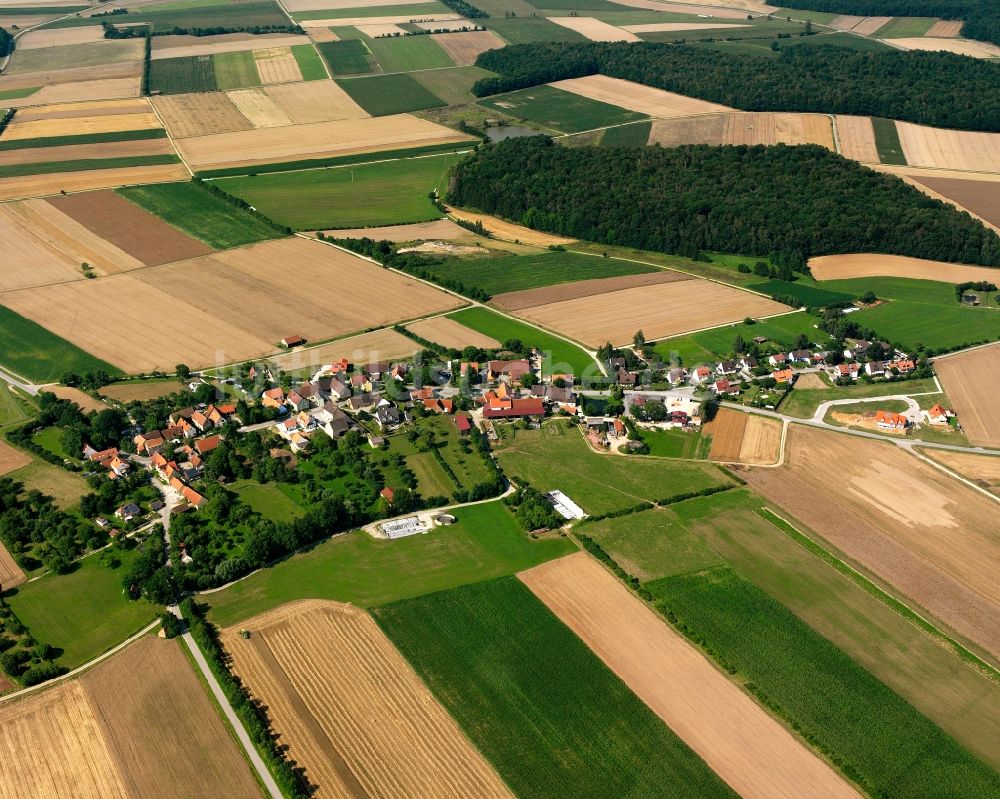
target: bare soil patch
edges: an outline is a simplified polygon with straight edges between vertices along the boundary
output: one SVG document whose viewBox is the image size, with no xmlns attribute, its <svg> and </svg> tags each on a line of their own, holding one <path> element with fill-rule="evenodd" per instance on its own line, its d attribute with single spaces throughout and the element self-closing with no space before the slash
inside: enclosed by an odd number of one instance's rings
<svg viewBox="0 0 1000 799">
<path fill-rule="evenodd" d="M 294 603 L 248 621 L 244 626 L 252 632 L 248 641 L 234 629 L 223 630 L 221 638 L 234 663 L 235 672 L 267 707 L 281 744 L 288 746 L 290 755 L 305 767 L 308 780 L 317 786 L 316 796 L 388 797 L 443 796 L 511 797 L 507 788 L 368 614 L 350 606 L 331 602 L 310 601 Z"/>
<path fill-rule="evenodd" d="M 432 38 L 441 46 L 457 65 L 471 65 L 481 53 L 490 50 L 504 47 L 506 43 L 492 32 L 488 31 L 473 31 L 454 33 L 432 34 Z"/>
<path fill-rule="evenodd" d="M 934 360 L 934 368 L 957 414 L 961 425 L 969 440 L 979 446 L 1000 447 L 1000 414 L 997 409 L 997 398 L 1000 394 L 1000 343 L 990 346 Z"/>
<path fill-rule="evenodd" d="M 626 289 L 695 279 L 690 276 L 679 272 L 665 270 L 656 272 L 607 278 L 600 278 L 553 285 L 540 288 L 508 292 L 494 296 L 491 303 L 507 311 L 515 311 L 567 300 L 597 296 Z"/>
<path fill-rule="evenodd" d="M 120 383 L 102 387 L 98 392 L 103 396 L 125 403 L 136 401 L 145 401 L 160 398 L 179 391 L 184 386 L 178 381 L 131 381 L 133 382 Z"/>
<path fill-rule="evenodd" d="M 1000 457 L 927 448 L 920 448 L 921 454 L 939 463 L 965 478 L 990 491 L 1000 497 Z"/>
<path fill-rule="evenodd" d="M 940 262 L 908 257 L 878 254 L 850 254 L 842 255 L 811 257 L 809 264 L 815 278 L 821 281 L 876 276 L 931 280 L 958 284 L 969 281 L 996 281 L 1000 275 L 997 269 Z"/>
<path fill-rule="evenodd" d="M 591 17 L 549 17 L 550 21 L 575 31 L 592 41 L 613 42 L 633 42 L 640 41 L 639 37 L 628 31 Z"/>
<path fill-rule="evenodd" d="M 411 332 L 445 347 L 461 350 L 468 346 L 472 346 L 484 349 L 495 349 L 501 346 L 500 342 L 465 326 L 454 320 L 444 317 L 436 317 L 431 319 L 419 321 L 406 326 Z"/>
<path fill-rule="evenodd" d="M 995 182 L 976 180 L 970 180 L 928 177 L 924 178 L 918 176 L 914 179 L 919 183 L 969 211 L 994 226 L 1000 226 L 1000 189 Z"/>
<path fill-rule="evenodd" d="M 981 646 L 995 657 L 1000 655 L 1000 586 L 994 578 L 1000 565 L 1000 521 L 992 501 L 892 445 L 795 425 L 789 431 L 784 468 L 752 470 L 743 474 L 752 488 L 802 521 L 848 557 L 900 591 L 965 638 Z"/>
<path fill-rule="evenodd" d="M 437 240 L 444 239 L 449 240 L 468 236 L 469 232 L 448 219 L 443 219 L 430 222 L 380 227 L 327 231 L 328 235 L 340 238 L 371 238 L 377 241 L 386 240 L 396 242 L 407 242 L 433 239 Z"/>
<path fill-rule="evenodd" d="M 253 51 L 255 63 L 261 81 L 266 84 L 282 83 L 294 81 L 302 81 L 302 75 L 297 62 L 289 47 L 273 47 L 266 49 Z"/>
<path fill-rule="evenodd" d="M 564 245 L 574 243 L 575 239 L 569 239 L 538 231 L 491 216 L 447 207 L 447 211 L 453 218 L 474 223 L 481 222 L 484 227 L 496 237 L 529 245 L 541 247 L 547 247 L 551 245 Z"/>
<path fill-rule="evenodd" d="M 228 97 L 241 114 L 248 119 L 254 129 L 288 126 L 293 122 L 274 101 L 261 89 L 241 89 L 227 92 Z"/>
<path fill-rule="evenodd" d="M 910 166 L 931 167 L 982 172 L 1000 172 L 1000 134 L 949 130 L 923 126 L 897 121 L 896 126 L 907 162 Z"/>
<path fill-rule="evenodd" d="M 656 117 L 670 118 L 726 111 L 732 111 L 728 107 L 678 94 L 672 93 L 628 81 L 600 75 L 559 81 L 550 84 L 554 87 L 592 99 Z"/>
<path fill-rule="evenodd" d="M 637 329 L 643 329 L 649 341 L 741 320 L 747 317 L 761 317 L 783 312 L 787 308 L 764 297 L 719 284 L 692 279 L 621 290 L 608 294 L 550 303 L 519 311 L 518 315 L 595 348 L 608 341 L 618 345 L 628 344 Z"/>
<path fill-rule="evenodd" d="M 294 124 L 308 124 L 331 121 L 366 118 L 370 115 L 356 104 L 336 82 L 323 80 L 283 84 L 265 87 L 264 92 Z"/>
<path fill-rule="evenodd" d="M 263 46 L 272 47 L 288 47 L 306 43 L 305 37 L 299 35 L 279 34 L 267 34 L 255 35 L 247 33 L 234 33 L 203 37 L 183 35 L 171 36 L 161 36 L 153 38 L 151 58 L 155 60 L 168 58 L 187 57 L 232 52 L 257 50 Z"/>
<path fill-rule="evenodd" d="M 49 199 L 50 204 L 146 265 L 160 264 L 199 256 L 213 251 L 207 245 L 185 234 L 112 191 L 90 192 Z"/>
<path fill-rule="evenodd" d="M 878 153 L 871 119 L 867 117 L 836 115 L 835 120 L 838 138 L 843 156 L 864 163 L 879 163 L 880 159 Z"/>
<path fill-rule="evenodd" d="M 14 447 L 4 441 L 0 441 L 0 475 L 5 475 L 28 464 L 32 461 L 32 457 L 24 451 Z M 5 582 L 4 589 L 8 587 Z"/>
<path fill-rule="evenodd" d="M 892 42 L 900 47 L 908 50 L 931 51 L 942 51 L 977 58 L 1000 58 L 1000 47 L 991 43 L 971 40 L 952 38 L 933 38 L 928 35 L 922 37 L 892 39 Z"/>
<path fill-rule="evenodd" d="M 795 380 L 795 389 L 820 390 L 827 390 L 831 387 L 828 383 L 824 382 L 818 374 L 814 373 L 807 373 L 801 375 Z"/>
<path fill-rule="evenodd" d="M 734 684 L 603 567 L 583 552 L 524 571 L 518 576 L 602 661 L 724 780 L 745 799 L 806 796 L 857 797 L 857 792 L 839 775 Z"/>
<path fill-rule="evenodd" d="M 77 388 L 57 385 L 46 387 L 45 390 L 52 393 L 57 397 L 61 399 L 68 400 L 76 404 L 84 412 L 105 410 L 108 406 L 104 403 L 96 399 Z"/>
<path fill-rule="evenodd" d="M 318 367 L 345 358 L 352 363 L 372 363 L 410 357 L 421 348 L 411 339 L 390 328 L 386 328 L 342 339 L 314 347 L 280 354 L 268 359 L 286 371 Z"/>
<path fill-rule="evenodd" d="M 190 179 L 190 175 L 182 164 L 172 164 L 111 169 L 0 179 L 0 200 L 4 200 L 54 195 L 63 192 L 76 192 L 138 184 L 170 182 Z"/>
<path fill-rule="evenodd" d="M 293 137 L 279 127 L 233 132 L 182 140 L 176 144 L 181 154 L 193 168 L 201 170 L 353 154 L 434 144 L 469 141 L 469 136 L 407 114 L 375 118 L 341 120 L 297 126 Z"/>
<path fill-rule="evenodd" d="M 252 129 L 253 125 L 247 117 L 243 115 L 227 94 L 223 92 L 209 92 L 211 93 L 165 95 L 152 98 L 153 104 L 170 134 L 175 139 Z"/>
<path fill-rule="evenodd" d="M 0 151 L 0 165 L 11 165 L 55 162 L 86 159 L 96 159 L 171 154 L 175 152 L 167 139 L 150 139 L 144 140 L 53 147 L 27 148 L 14 150 Z"/>
<path fill-rule="evenodd" d="M 963 23 L 962 21 L 943 20 L 939 20 L 926 32 L 925 36 L 933 38 L 957 38 L 960 34 Z"/>
</svg>

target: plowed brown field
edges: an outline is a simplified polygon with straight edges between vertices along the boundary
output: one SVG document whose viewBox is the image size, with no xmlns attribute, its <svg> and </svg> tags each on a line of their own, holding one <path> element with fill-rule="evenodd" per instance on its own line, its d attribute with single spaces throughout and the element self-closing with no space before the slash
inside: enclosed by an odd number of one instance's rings
<svg viewBox="0 0 1000 799">
<path fill-rule="evenodd" d="M 850 559 L 868 569 L 958 633 L 1000 657 L 1000 585 L 995 578 L 1000 566 L 1000 521 L 992 501 L 892 445 L 795 425 L 790 427 L 784 467 L 777 469 L 755 469 L 743 474 L 752 488 L 802 521 Z"/>
<path fill-rule="evenodd" d="M 540 324 L 595 348 L 608 341 L 620 346 L 630 342 L 636 330 L 642 329 L 650 341 L 753 317 L 767 316 L 783 312 L 788 308 L 767 298 L 723 285 L 700 280 L 684 280 L 676 282 L 621 290 L 610 294 L 550 303 L 519 311 L 517 315 Z"/>
<path fill-rule="evenodd" d="M 928 127 L 897 121 L 896 126 L 907 162 L 911 166 L 915 166 L 986 172 L 1000 173 L 1000 134 L 949 130 Z"/>
<path fill-rule="evenodd" d="M 865 163 L 879 163 L 880 159 L 878 153 L 871 118 L 854 116 L 837 115 L 835 119 L 837 132 L 842 156 Z"/>
<path fill-rule="evenodd" d="M 183 138 L 252 129 L 253 125 L 238 109 L 225 92 L 211 92 L 210 93 L 165 95 L 152 98 L 153 105 L 162 118 L 166 128 L 174 138 Z"/>
<path fill-rule="evenodd" d="M 987 281 L 996 282 L 1000 277 L 1000 270 L 993 268 L 954 264 L 900 256 L 877 254 L 850 254 L 846 255 L 820 256 L 809 259 L 809 266 L 816 280 L 830 280 L 877 276 L 930 280 L 954 283 L 973 281 Z"/>
<path fill-rule="evenodd" d="M 939 195 L 969 211 L 995 227 L 1000 227 L 1000 185 L 993 181 L 969 180 L 952 178 L 922 177 L 916 174 L 914 180 Z"/>
<path fill-rule="evenodd" d="M 436 317 L 431 319 L 423 320 L 407 325 L 407 329 L 420 336 L 436 343 L 444 347 L 461 350 L 468 346 L 472 346 L 484 349 L 498 349 L 502 345 L 499 341 L 469 328 L 454 320 L 444 317 Z"/>
<path fill-rule="evenodd" d="M 173 164 L 97 170 L 0 179 L 0 200 L 4 200 L 53 195 L 62 192 L 73 192 L 140 184 L 171 182 L 189 179 L 190 175 L 181 163 Z"/>
<path fill-rule="evenodd" d="M 953 406 L 958 415 L 959 421 L 969 440 L 976 445 L 1000 448 L 1000 414 L 996 400 L 1000 394 L 1000 343 L 987 347 L 934 360 L 934 367 Z"/>
<path fill-rule="evenodd" d="M 345 358 L 352 363 L 371 363 L 410 357 L 421 348 L 416 342 L 390 328 L 386 328 L 342 339 L 315 347 L 280 354 L 268 359 L 286 371 L 313 368 Z"/>
<path fill-rule="evenodd" d="M 617 676 L 725 781 L 745 799 L 800 799 L 805 796 L 858 799 L 859 794 L 838 774 L 766 712 L 604 568 L 584 552 L 550 562 L 521 573 L 520 579 L 559 619 L 574 631 Z"/>
<path fill-rule="evenodd" d="M 255 618 L 242 625 L 252 633 L 248 641 L 231 628 L 222 632 L 222 642 L 233 659 L 234 669 L 254 695 L 266 705 L 281 745 L 288 746 L 290 756 L 305 768 L 307 778 L 316 788 L 315 797 L 465 797 L 511 797 L 510 792 L 367 613 L 349 606 L 329 602 L 309 601 L 295 603 Z"/>
<path fill-rule="evenodd" d="M 49 203 L 90 230 L 146 265 L 160 264 L 194 257 L 213 252 L 210 247 L 182 232 L 111 191 L 99 191 L 64 196 L 50 199 Z"/>
<path fill-rule="evenodd" d="M 302 76 L 297 62 L 289 47 L 274 47 L 263 50 L 254 50 L 253 54 L 257 70 L 261 81 L 266 84 L 302 81 Z"/>
<path fill-rule="evenodd" d="M 690 276 L 679 272 L 665 270 L 656 272 L 607 278 L 600 278 L 553 285 L 540 288 L 508 292 L 494 296 L 491 303 L 507 311 L 515 311 L 552 303 L 581 298 L 591 297 L 631 288 L 677 282 L 695 279 Z"/>
<path fill-rule="evenodd" d="M 501 48 L 505 46 L 505 42 L 493 33 L 489 31 L 472 31 L 467 32 L 435 34 L 431 36 L 451 58 L 458 65 L 471 65 L 480 54 L 488 50 Z"/>
<path fill-rule="evenodd" d="M 731 111 L 728 107 L 646 86 L 629 81 L 600 75 L 564 80 L 552 83 L 554 87 L 592 99 L 656 117 L 670 118 L 726 111 Z"/>
</svg>

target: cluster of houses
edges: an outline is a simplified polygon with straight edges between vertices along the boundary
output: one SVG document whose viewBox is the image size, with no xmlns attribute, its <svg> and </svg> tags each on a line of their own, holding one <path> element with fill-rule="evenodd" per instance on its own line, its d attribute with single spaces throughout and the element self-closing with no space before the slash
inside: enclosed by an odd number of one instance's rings
<svg viewBox="0 0 1000 799">
<path fill-rule="evenodd" d="M 83 448 L 83 458 L 105 472 L 108 478 L 114 480 L 125 476 L 130 472 L 131 464 L 119 451 L 117 447 L 114 447 L 99 451 L 87 443 Z"/>
</svg>

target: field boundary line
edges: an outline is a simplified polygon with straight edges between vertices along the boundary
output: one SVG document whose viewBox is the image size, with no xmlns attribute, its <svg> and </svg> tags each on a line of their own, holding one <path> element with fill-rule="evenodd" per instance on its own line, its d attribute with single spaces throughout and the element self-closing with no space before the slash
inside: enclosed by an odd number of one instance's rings
<svg viewBox="0 0 1000 799">
<path fill-rule="evenodd" d="M 902 600 L 892 595 L 867 576 L 809 536 L 772 509 L 765 507 L 756 508 L 754 512 L 785 534 L 807 551 L 816 556 L 856 584 L 887 607 L 928 635 L 948 645 L 962 661 L 996 682 L 1000 682 L 1000 670 L 946 633 L 933 622 L 919 613 Z M 777 525 L 769 516 L 783 523 Z"/>
</svg>

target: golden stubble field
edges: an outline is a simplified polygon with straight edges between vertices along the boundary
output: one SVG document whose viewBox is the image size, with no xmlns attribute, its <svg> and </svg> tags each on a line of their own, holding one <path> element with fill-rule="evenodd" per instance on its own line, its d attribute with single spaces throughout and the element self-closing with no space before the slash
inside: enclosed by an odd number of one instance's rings
<svg viewBox="0 0 1000 799">
<path fill-rule="evenodd" d="M 745 799 L 801 799 L 804 795 L 835 799 L 860 796 L 855 789 L 728 678 L 594 559 L 582 552 L 522 572 L 518 576 L 551 611 L 587 644 L 602 661 L 729 785 Z"/>
<path fill-rule="evenodd" d="M 1000 344 L 994 344 L 990 346 L 934 360 L 934 368 L 968 438 L 973 444 L 1000 449 L 1000 411 L 997 406 L 1000 395 Z"/>
<path fill-rule="evenodd" d="M 598 101 L 607 103 L 640 113 L 663 118 L 680 117 L 733 110 L 725 106 L 657 89 L 633 82 L 601 75 L 594 75 L 581 78 L 569 79 L 551 83 L 553 87 Z"/>
<path fill-rule="evenodd" d="M 232 658 L 235 671 L 254 696 L 266 705 L 280 745 L 288 747 L 290 756 L 305 768 L 307 780 L 316 787 L 316 798 L 378 796 L 386 799 L 439 796 L 510 799 L 511 793 L 368 614 L 350 606 L 331 602 L 307 601 L 290 604 L 245 622 L 242 627 L 250 631 L 250 639 L 243 639 L 235 627 L 221 631 L 221 641 Z"/>
<path fill-rule="evenodd" d="M 0 706 L 0 749 L 5 756 L 0 776 L 0 799 L 24 799 L 28 797 L 73 797 L 77 799 L 141 799 L 152 796 L 164 799 L 185 799 L 196 796 L 222 796 L 249 799 L 261 796 L 255 780 L 177 642 L 147 636 L 80 677 Z"/>
<path fill-rule="evenodd" d="M 829 117 L 819 114 L 777 113 L 765 112 L 737 112 L 678 119 L 655 119 L 650 132 L 649 142 L 671 147 L 687 144 L 734 145 L 774 145 L 780 143 L 791 145 L 817 144 L 833 150 L 834 146 L 832 125 Z"/>
<path fill-rule="evenodd" d="M 743 473 L 751 487 L 807 525 L 832 546 L 919 605 L 955 632 L 997 657 L 1000 653 L 1000 585 L 995 578 L 1000 568 L 1000 520 L 993 501 L 893 445 L 792 424 L 786 445 L 785 465 L 778 469 L 753 469 Z"/>
<path fill-rule="evenodd" d="M 843 255 L 820 256 L 809 259 L 809 266 L 815 279 L 820 281 L 878 276 L 930 280 L 957 284 L 970 281 L 986 281 L 995 282 L 1000 273 L 994 268 L 955 264 L 901 256 L 878 254 L 847 254 Z"/>
<path fill-rule="evenodd" d="M 420 336 L 445 347 L 456 349 L 463 349 L 468 346 L 472 346 L 484 349 L 497 349 L 501 348 L 501 343 L 495 339 L 465 326 L 454 320 L 444 316 L 440 316 L 409 324 L 406 329 Z"/>
<path fill-rule="evenodd" d="M 935 128 L 897 121 L 896 127 L 908 166 L 950 169 L 966 171 L 1000 173 L 1000 133 L 960 131 Z"/>
<path fill-rule="evenodd" d="M 835 119 L 837 134 L 841 148 L 841 154 L 846 158 L 854 159 L 863 163 L 879 163 L 880 159 L 877 149 L 872 120 L 868 117 L 837 115 Z"/>
<path fill-rule="evenodd" d="M 715 461 L 756 465 L 776 464 L 780 456 L 781 434 L 781 422 L 754 414 L 722 408 L 717 413 L 715 418 L 703 426 L 703 434 L 712 437 L 709 459 Z"/>
</svg>

